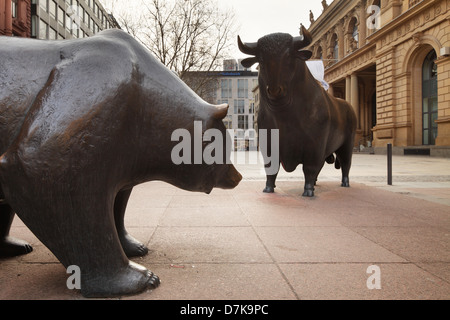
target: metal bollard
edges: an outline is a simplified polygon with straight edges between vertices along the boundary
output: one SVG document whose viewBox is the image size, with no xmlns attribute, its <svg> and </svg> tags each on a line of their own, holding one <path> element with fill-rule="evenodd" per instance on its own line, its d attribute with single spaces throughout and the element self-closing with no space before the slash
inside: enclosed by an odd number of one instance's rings
<svg viewBox="0 0 450 320">
<path fill-rule="evenodd" d="M 388 176 L 388 185 L 392 186 L 392 144 L 389 143 L 387 146 L 387 156 Z"/>
</svg>

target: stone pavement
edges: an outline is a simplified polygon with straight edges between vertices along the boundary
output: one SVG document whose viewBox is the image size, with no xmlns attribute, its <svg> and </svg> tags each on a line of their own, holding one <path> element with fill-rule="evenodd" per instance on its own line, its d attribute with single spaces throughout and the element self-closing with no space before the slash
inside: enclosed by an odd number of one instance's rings
<svg viewBox="0 0 450 320">
<path fill-rule="evenodd" d="M 319 178 L 315 199 L 302 198 L 303 182 L 302 169 L 290 174 L 280 172 L 275 194 L 263 194 L 264 174 L 259 164 L 236 164 L 245 178 L 235 190 L 215 190 L 209 195 L 185 192 L 162 182 L 150 182 L 135 188 L 130 199 L 126 221 L 130 233 L 148 245 L 151 251 L 146 257 L 133 260 L 149 268 L 161 278 L 161 287 L 138 295 L 121 299 L 154 300 L 219 300 L 392 299 L 450 299 L 450 160 L 426 157 L 394 157 L 393 186 L 387 186 L 386 169 L 386 156 L 355 154 L 350 179 L 351 189 L 340 188 L 340 173 L 329 165 L 325 166 Z M 63 267 L 20 221 L 17 217 L 10 234 L 31 242 L 35 250 L 29 255 L 12 259 L 0 260 L 0 299 L 84 299 L 77 290 L 68 290 L 66 286 L 67 275 Z M 380 289 L 368 289 L 380 284 Z"/>
</svg>

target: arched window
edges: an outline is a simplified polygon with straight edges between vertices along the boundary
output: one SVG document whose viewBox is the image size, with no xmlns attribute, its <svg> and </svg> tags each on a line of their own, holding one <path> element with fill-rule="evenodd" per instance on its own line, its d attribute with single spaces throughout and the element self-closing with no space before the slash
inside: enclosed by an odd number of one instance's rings
<svg viewBox="0 0 450 320">
<path fill-rule="evenodd" d="M 354 40 L 356 44 L 357 49 L 359 46 L 359 35 L 357 23 L 355 23 L 353 28 L 352 37 Z"/>
<path fill-rule="evenodd" d="M 336 34 L 334 34 L 332 40 L 332 45 L 333 55 L 333 59 L 337 61 L 339 58 L 339 45 L 338 38 Z"/>
<path fill-rule="evenodd" d="M 436 122 L 438 115 L 438 101 L 437 78 L 437 66 L 435 62 L 437 58 L 435 50 L 432 50 L 426 57 L 423 64 L 422 73 L 422 94 L 423 102 L 422 106 L 423 134 L 423 145 L 435 145 L 435 141 L 438 133 L 438 128 Z"/>
<path fill-rule="evenodd" d="M 347 53 L 350 53 L 354 51 L 359 48 L 359 38 L 358 23 L 357 18 L 353 17 L 350 22 L 348 26 L 347 33 L 348 45 L 347 49 Z"/>
<path fill-rule="evenodd" d="M 317 51 L 317 59 L 323 60 L 323 54 L 322 47 L 319 47 Z"/>
</svg>

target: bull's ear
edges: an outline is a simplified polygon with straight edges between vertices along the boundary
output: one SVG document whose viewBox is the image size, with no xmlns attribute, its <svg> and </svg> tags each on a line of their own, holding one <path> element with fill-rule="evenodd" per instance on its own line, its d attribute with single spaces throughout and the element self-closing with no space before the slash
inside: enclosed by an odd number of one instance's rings
<svg viewBox="0 0 450 320">
<path fill-rule="evenodd" d="M 258 59 L 255 57 L 251 57 L 253 58 L 248 58 L 241 61 L 242 66 L 246 67 L 244 68 L 249 68 L 254 65 L 254 64 L 258 62 Z"/>
<path fill-rule="evenodd" d="M 297 51 L 296 53 L 296 57 L 300 59 L 305 61 L 310 59 L 312 56 L 312 52 L 308 50 L 300 50 L 302 51 Z"/>
<path fill-rule="evenodd" d="M 224 104 L 220 105 L 215 105 L 214 108 L 215 108 L 213 112 L 212 117 L 217 120 L 221 120 L 225 118 L 228 112 L 229 106 L 228 104 Z"/>
</svg>

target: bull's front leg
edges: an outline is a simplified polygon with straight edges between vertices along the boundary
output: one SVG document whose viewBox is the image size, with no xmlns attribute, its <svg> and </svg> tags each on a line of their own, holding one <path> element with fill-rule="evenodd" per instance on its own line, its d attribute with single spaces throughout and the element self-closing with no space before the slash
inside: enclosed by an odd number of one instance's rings
<svg viewBox="0 0 450 320">
<path fill-rule="evenodd" d="M 303 170 L 305 179 L 304 192 L 302 196 L 305 197 L 314 197 L 315 185 L 319 174 L 323 166 L 323 162 L 321 165 L 308 165 L 304 164 L 303 166 Z"/>
<path fill-rule="evenodd" d="M 275 171 L 274 169 L 271 164 L 265 165 L 266 177 L 266 185 L 264 190 L 262 191 L 265 193 L 274 193 L 274 189 L 276 188 L 276 181 L 279 170 L 279 163 L 277 168 Z"/>
</svg>

